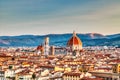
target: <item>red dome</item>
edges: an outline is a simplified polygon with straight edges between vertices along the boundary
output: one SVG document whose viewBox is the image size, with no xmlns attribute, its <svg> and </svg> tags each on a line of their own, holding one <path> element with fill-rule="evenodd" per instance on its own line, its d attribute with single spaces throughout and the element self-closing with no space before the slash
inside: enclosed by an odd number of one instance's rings
<svg viewBox="0 0 120 80">
<path fill-rule="evenodd" d="M 77 37 L 74 31 L 72 38 L 69 39 L 67 43 L 67 46 L 79 45 L 82 46 L 82 42 L 81 42 L 80 38 Z"/>
</svg>

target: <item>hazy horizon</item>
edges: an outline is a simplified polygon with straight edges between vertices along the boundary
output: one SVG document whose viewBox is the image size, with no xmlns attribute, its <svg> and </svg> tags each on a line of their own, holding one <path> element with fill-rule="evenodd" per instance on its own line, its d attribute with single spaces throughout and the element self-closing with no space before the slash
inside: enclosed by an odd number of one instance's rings
<svg viewBox="0 0 120 80">
<path fill-rule="evenodd" d="M 120 33 L 120 0 L 28 0 L 0 0 L 0 36 L 8 36 L 25 35 L 27 34 L 38 35 L 57 34 L 72 33 L 74 29 L 76 32 L 77 33 L 84 33 L 82 34 L 89 33 L 97 33 L 105 35 L 117 34 Z"/>
<path fill-rule="evenodd" d="M 55 35 L 53 34 L 58 35 L 61 34 L 59 35 L 66 34 L 74 34 L 72 33 L 47 33 L 49 34 L 45 33 L 47 34 L 24 34 L 12 35 L 0 35 L 1 36 L 21 36 L 28 35 L 39 36 L 52 35 L 50 34 Z M 107 34 L 95 33 L 76 33 L 77 35 L 80 34 L 99 34 L 105 36 L 109 35 L 113 35 L 120 34 L 120 33 Z"/>
</svg>

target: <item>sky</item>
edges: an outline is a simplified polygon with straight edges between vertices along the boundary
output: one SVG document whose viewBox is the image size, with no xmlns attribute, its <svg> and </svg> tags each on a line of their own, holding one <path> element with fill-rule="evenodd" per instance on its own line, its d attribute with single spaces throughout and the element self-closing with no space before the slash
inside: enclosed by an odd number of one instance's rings
<svg viewBox="0 0 120 80">
<path fill-rule="evenodd" d="M 55 34 L 72 33 L 74 29 L 76 32 L 77 33 L 98 33 L 106 35 L 120 33 L 120 0 L 0 0 L 0 36 L 5 36 L 22 35 L 29 34 L 38 35 L 51 34 Z"/>
</svg>

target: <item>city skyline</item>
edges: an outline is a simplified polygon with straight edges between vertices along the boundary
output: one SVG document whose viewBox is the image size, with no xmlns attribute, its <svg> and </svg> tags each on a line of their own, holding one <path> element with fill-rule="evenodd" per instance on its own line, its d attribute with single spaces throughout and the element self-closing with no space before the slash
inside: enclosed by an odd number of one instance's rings
<svg viewBox="0 0 120 80">
<path fill-rule="evenodd" d="M 10 35 L 19 35 L 32 34 L 36 35 L 53 34 L 70 33 L 74 30 L 78 33 L 98 33 L 106 35 L 111 34 L 116 34 L 120 32 L 120 8 L 120 1 L 118 0 L 96 0 L 98 1 L 92 0 L 28 0 L 22 0 L 18 1 L 14 0 L 1 0 L 0 3 L 0 36 Z"/>
</svg>

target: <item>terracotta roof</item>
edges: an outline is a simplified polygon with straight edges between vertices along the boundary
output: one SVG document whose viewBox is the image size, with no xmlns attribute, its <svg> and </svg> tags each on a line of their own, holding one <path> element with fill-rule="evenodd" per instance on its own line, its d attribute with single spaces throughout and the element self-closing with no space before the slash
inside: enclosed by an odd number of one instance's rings
<svg viewBox="0 0 120 80">
<path fill-rule="evenodd" d="M 6 57 L 4 58 L 8 57 L 12 57 L 10 56 L 4 55 L 0 55 L 0 57 Z"/>
<path fill-rule="evenodd" d="M 74 36 L 67 42 L 67 46 L 76 45 L 82 45 L 82 43 L 80 39 L 76 36 Z"/>
<path fill-rule="evenodd" d="M 101 78 L 91 78 L 85 77 L 81 79 L 79 80 L 104 80 Z"/>
<path fill-rule="evenodd" d="M 32 71 L 28 69 L 26 69 L 16 74 L 21 75 L 28 75 L 30 71 L 31 73 Z"/>
<path fill-rule="evenodd" d="M 72 39 L 71 37 L 67 43 L 67 46 L 78 45 L 82 45 L 82 43 L 80 39 L 80 37 L 79 39 L 75 33 L 73 33 Z"/>
<path fill-rule="evenodd" d="M 20 56 L 20 58 L 28 58 L 28 56 Z"/>
<path fill-rule="evenodd" d="M 68 72 L 70 73 L 65 73 L 62 75 L 69 76 L 80 76 L 82 74 L 80 73 L 74 73 L 76 72 L 72 73 L 74 72 Z"/>
<path fill-rule="evenodd" d="M 41 65 L 38 67 L 49 68 L 54 68 L 56 66 L 48 65 Z"/>
<path fill-rule="evenodd" d="M 39 45 L 37 48 L 37 50 L 43 50 L 44 49 L 42 45 Z"/>
<path fill-rule="evenodd" d="M 110 62 L 115 62 L 120 63 L 120 59 L 116 59 L 114 60 L 110 60 Z"/>
</svg>

